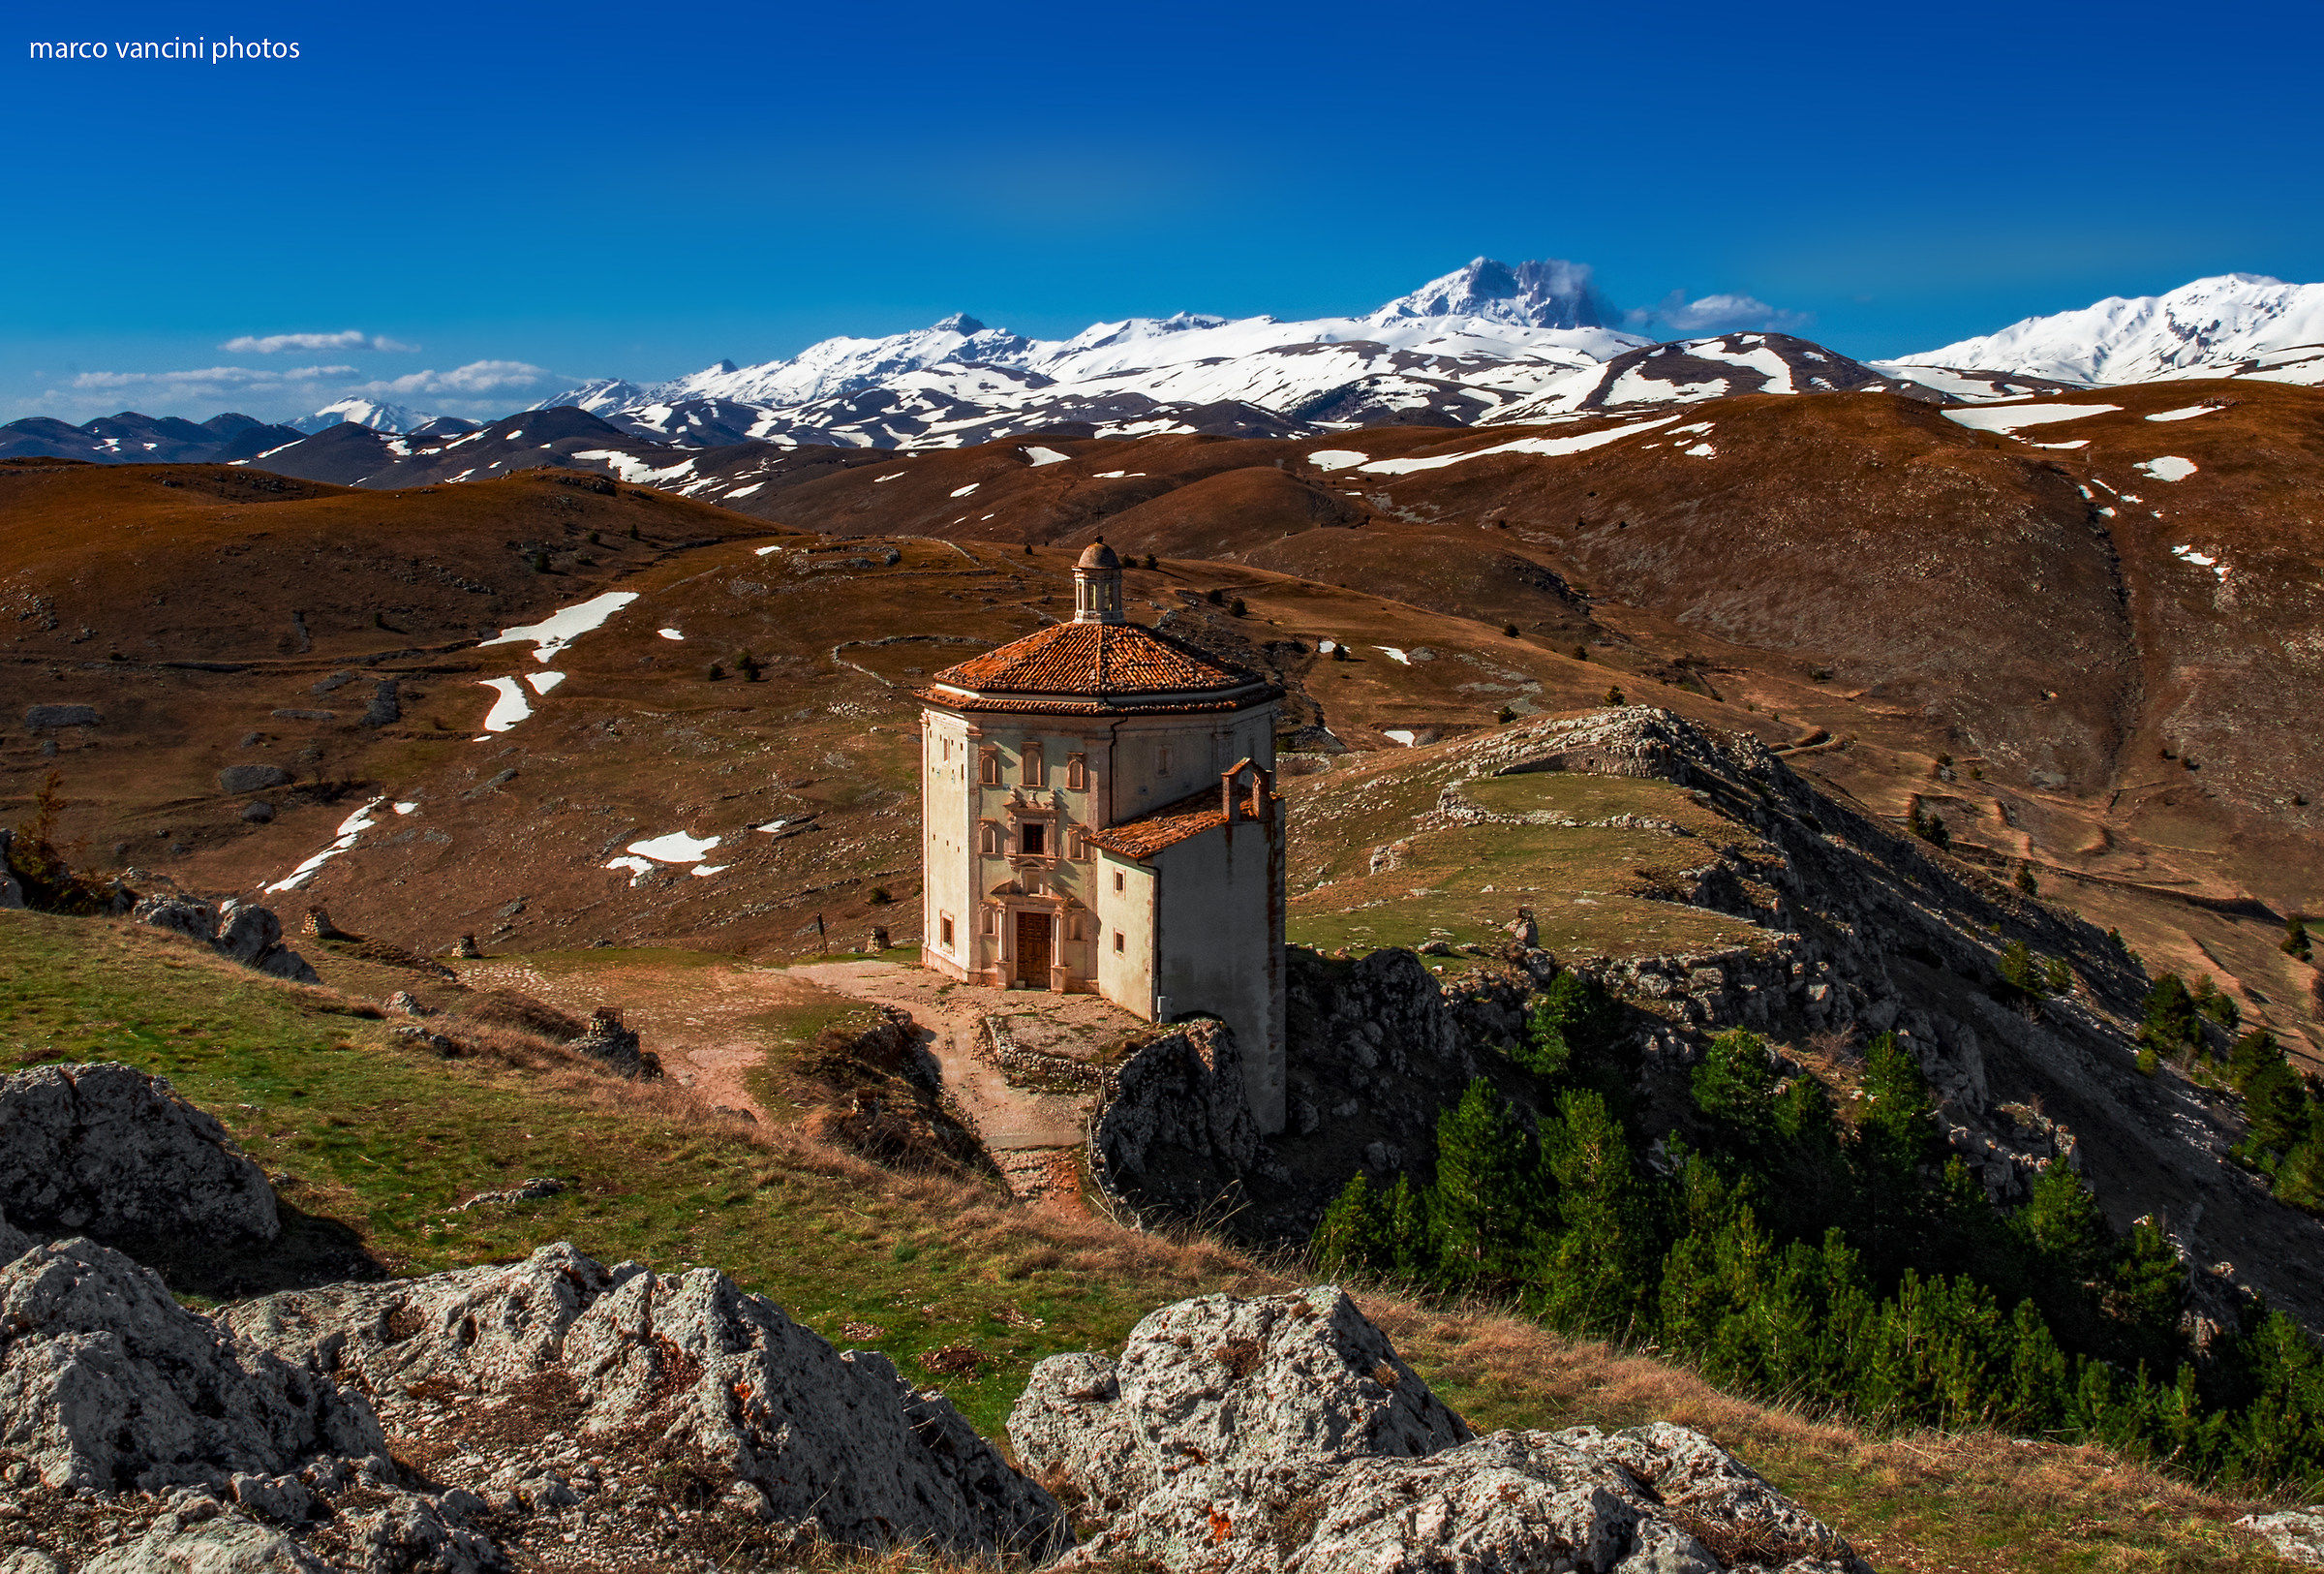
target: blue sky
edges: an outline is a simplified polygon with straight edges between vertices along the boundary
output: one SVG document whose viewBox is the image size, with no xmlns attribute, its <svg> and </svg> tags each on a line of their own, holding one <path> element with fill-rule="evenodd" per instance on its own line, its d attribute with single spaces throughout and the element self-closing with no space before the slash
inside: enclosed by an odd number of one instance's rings
<svg viewBox="0 0 2324 1574">
<path fill-rule="evenodd" d="M 0 71 L 0 129 L 13 155 L 10 244 L 0 248 L 0 415 L 299 413 L 356 386 L 421 408 L 485 414 L 524 405 L 568 376 L 652 377 L 786 355 L 828 333 L 892 333 L 959 310 L 1032 334 L 1067 334 L 1095 320 L 1187 310 L 1297 317 L 1361 312 L 1479 254 L 1577 260 L 1621 306 L 1735 293 L 1805 318 L 1805 333 L 1860 357 L 1907 353 L 2045 312 L 2234 269 L 2324 280 L 2324 137 L 2312 107 L 2324 15 L 2314 4 L 2188 10 L 2143 4 L 1501 6 L 1209 4 L 617 6 L 572 2 L 455 7 L 15 5 Z M 30 61 L 30 42 L 230 37 L 297 42 L 298 60 Z M 352 332 L 363 342 L 269 349 L 232 342 Z"/>
</svg>

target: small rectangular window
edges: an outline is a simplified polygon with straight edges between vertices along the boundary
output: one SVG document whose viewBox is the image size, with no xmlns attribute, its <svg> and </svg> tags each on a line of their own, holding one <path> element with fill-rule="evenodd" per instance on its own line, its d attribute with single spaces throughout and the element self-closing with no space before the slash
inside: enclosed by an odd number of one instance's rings
<svg viewBox="0 0 2324 1574">
<path fill-rule="evenodd" d="M 1123 953 L 1125 948 L 1123 936 L 1121 932 L 1116 931 L 1113 937 L 1113 948 L 1116 953 Z"/>
<path fill-rule="evenodd" d="M 1081 791 L 1088 788 L 1088 776 L 1086 754 L 1076 752 L 1068 755 L 1066 787 L 1070 790 Z"/>
<path fill-rule="evenodd" d="M 979 767 L 979 777 L 981 785 L 995 786 L 1002 785 L 1001 762 L 997 749 L 989 746 L 980 751 Z"/>
<path fill-rule="evenodd" d="M 1165 744 L 1157 748 L 1157 769 L 1160 774 L 1167 775 L 1172 771 L 1172 751 L 1169 745 Z"/>
<path fill-rule="evenodd" d="M 1045 784 L 1045 765 L 1042 746 L 1036 743 L 1026 745 L 1022 757 L 1022 783 L 1026 786 L 1039 787 Z"/>
<path fill-rule="evenodd" d="M 948 950 L 955 945 L 955 920 L 950 914 L 940 916 L 940 944 Z"/>
<path fill-rule="evenodd" d="M 1116 871 L 1113 877 L 1113 889 L 1117 892 L 1123 891 L 1125 887 L 1125 878 L 1123 873 Z"/>
<path fill-rule="evenodd" d="M 999 828 L 990 821 L 980 825 L 979 832 L 980 854 L 989 855 L 997 855 L 1000 850 L 999 844 Z"/>
<path fill-rule="evenodd" d="M 1039 822 L 1026 822 L 1020 830 L 1022 851 L 1028 856 L 1046 855 L 1046 825 Z"/>
</svg>

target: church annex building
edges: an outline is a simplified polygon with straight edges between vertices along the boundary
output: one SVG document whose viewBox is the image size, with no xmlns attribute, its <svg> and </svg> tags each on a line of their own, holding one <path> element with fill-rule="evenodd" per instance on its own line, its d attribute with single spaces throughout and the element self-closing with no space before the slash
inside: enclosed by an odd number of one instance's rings
<svg viewBox="0 0 2324 1574">
<path fill-rule="evenodd" d="M 958 980 L 990 986 L 1097 993 L 1149 1022 L 1213 1014 L 1231 1029 L 1243 1057 L 1250 1103 L 1262 1131 L 1283 1128 L 1285 827 L 1274 782 L 1273 741 L 1281 692 L 1259 675 L 1123 617 L 1121 563 L 1102 541 L 1084 552 L 1075 570 L 1076 616 L 937 673 L 917 695 L 923 702 L 924 965 Z"/>
</svg>

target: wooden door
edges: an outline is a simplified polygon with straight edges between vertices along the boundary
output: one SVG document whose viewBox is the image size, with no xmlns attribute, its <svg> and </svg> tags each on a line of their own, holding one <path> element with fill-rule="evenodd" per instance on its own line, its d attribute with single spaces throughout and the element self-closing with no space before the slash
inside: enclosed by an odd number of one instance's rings
<svg viewBox="0 0 2324 1574">
<path fill-rule="evenodd" d="M 1019 911 L 1016 920 L 1017 975 L 1021 981 L 1037 988 L 1049 988 L 1053 957 L 1052 915 L 1039 911 Z"/>
</svg>

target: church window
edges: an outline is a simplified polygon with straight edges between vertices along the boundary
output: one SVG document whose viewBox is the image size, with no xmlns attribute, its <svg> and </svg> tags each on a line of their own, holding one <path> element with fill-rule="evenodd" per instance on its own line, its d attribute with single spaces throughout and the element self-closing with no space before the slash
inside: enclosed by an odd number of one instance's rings
<svg viewBox="0 0 2324 1574">
<path fill-rule="evenodd" d="M 1024 750 L 1022 761 L 1022 781 L 1024 786 L 1041 787 L 1045 782 L 1045 763 L 1042 746 L 1038 742 L 1028 744 Z"/>
<path fill-rule="evenodd" d="M 979 852 L 986 855 L 996 855 L 1000 852 L 999 842 L 999 828 L 994 823 L 987 821 L 980 825 L 979 840 Z"/>
<path fill-rule="evenodd" d="M 1047 853 L 1047 826 L 1040 822 L 1026 822 L 1020 827 L 1021 849 L 1026 856 L 1041 856 Z"/>
<path fill-rule="evenodd" d="M 1002 785 L 1001 762 L 997 749 L 988 746 L 980 752 L 980 765 L 979 780 L 982 785 L 993 786 Z"/>
<path fill-rule="evenodd" d="M 1068 755 L 1066 787 L 1070 790 L 1086 790 L 1088 787 L 1088 775 L 1086 754 L 1076 752 Z"/>
<path fill-rule="evenodd" d="M 1076 861 L 1086 860 L 1090 855 L 1090 846 L 1086 832 L 1084 828 L 1077 826 L 1071 829 L 1069 837 L 1070 857 Z"/>
</svg>

